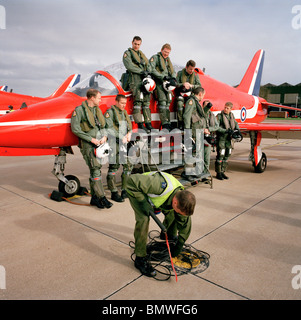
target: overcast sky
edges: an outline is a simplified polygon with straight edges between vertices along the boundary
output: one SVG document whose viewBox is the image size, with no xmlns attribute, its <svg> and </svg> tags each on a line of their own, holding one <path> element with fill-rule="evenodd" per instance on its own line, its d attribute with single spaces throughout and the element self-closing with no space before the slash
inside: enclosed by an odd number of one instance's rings
<svg viewBox="0 0 301 320">
<path fill-rule="evenodd" d="M 301 0 L 254 0 L 250 1 L 230 0 L 64 0 L 0 0 L 1 12 L 5 12 L 5 29 L 0 29 L 0 85 L 8 85 L 14 92 L 39 96 L 49 96 L 70 74 L 80 73 L 83 79 L 95 71 L 122 60 L 123 53 L 130 46 L 134 35 L 140 35 L 143 40 L 141 49 L 149 58 L 161 49 L 163 43 L 170 43 L 172 47 L 170 58 L 174 64 L 183 65 L 190 59 L 195 60 L 198 67 L 205 68 L 207 74 L 230 85 L 235 85 L 240 82 L 253 56 L 259 48 L 266 51 L 262 85 L 270 82 L 277 85 L 287 81 L 294 85 L 301 82 L 301 29 L 292 26 L 292 21 L 297 14 L 292 12 L 293 7 L 301 4 Z"/>
</svg>

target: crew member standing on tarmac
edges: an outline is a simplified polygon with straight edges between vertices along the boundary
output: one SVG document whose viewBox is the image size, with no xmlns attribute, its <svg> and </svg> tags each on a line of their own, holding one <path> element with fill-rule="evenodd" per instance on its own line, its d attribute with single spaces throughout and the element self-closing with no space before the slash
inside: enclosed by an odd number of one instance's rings
<svg viewBox="0 0 301 320">
<path fill-rule="evenodd" d="M 178 128 L 183 131 L 184 127 L 183 118 L 184 106 L 193 89 L 198 88 L 196 87 L 201 87 L 201 83 L 199 77 L 194 72 L 196 64 L 194 60 L 190 60 L 186 63 L 186 67 L 178 72 L 176 79 L 178 84 L 176 89 L 177 97 L 176 101 L 177 105 Z"/>
<path fill-rule="evenodd" d="M 217 131 L 217 153 L 216 160 L 215 164 L 216 178 L 220 180 L 228 179 L 230 178 L 224 174 L 228 166 L 228 160 L 231 155 L 232 147 L 232 134 L 234 130 L 238 130 L 240 133 L 238 124 L 232 112 L 231 111 L 233 107 L 232 102 L 226 102 L 223 111 L 217 115 L 217 120 L 219 124 L 219 128 Z"/>
<path fill-rule="evenodd" d="M 142 42 L 142 39 L 138 36 L 134 36 L 132 43 L 132 48 L 126 50 L 123 56 L 123 63 L 129 74 L 129 86 L 132 93 L 134 101 L 133 102 L 133 118 L 139 129 L 142 129 L 149 133 L 153 129 L 151 123 L 150 98 L 151 93 L 143 89 L 143 81 L 149 74 L 151 70 L 150 65 L 148 60 L 141 50 L 139 50 Z M 141 106 L 142 108 L 143 117 L 141 113 Z M 143 118 L 144 118 L 145 127 L 143 124 Z"/>
<path fill-rule="evenodd" d="M 208 124 L 208 129 L 210 133 L 210 135 L 205 135 L 204 138 L 204 159 L 205 173 L 206 171 L 209 173 L 211 154 L 211 149 L 214 145 L 215 147 L 216 139 L 216 133 L 219 127 L 219 125 L 216 117 L 212 111 L 209 109 L 211 109 L 210 104 L 208 105 L 207 103 L 207 108 L 202 110 L 206 111 L 207 122 Z M 205 178 L 201 181 L 206 181 L 207 179 Z"/>
<path fill-rule="evenodd" d="M 178 180 L 171 175 L 164 172 L 149 172 L 142 174 L 134 174 L 129 177 L 126 189 L 131 205 L 134 210 L 136 223 L 134 232 L 135 244 L 135 252 L 136 256 L 135 263 L 135 267 L 141 271 L 141 273 L 147 276 L 155 276 L 156 272 L 151 265 L 147 258 L 147 240 L 149 228 L 149 212 L 155 208 L 160 209 L 165 216 L 163 223 L 167 230 L 168 239 L 177 239 L 175 246 L 171 247 L 171 253 L 172 257 L 177 257 L 180 253 L 186 240 L 188 239 L 191 231 L 191 215 L 193 214 L 196 202 L 195 195 L 185 189 Z"/>
<path fill-rule="evenodd" d="M 176 74 L 174 70 L 173 66 L 169 57 L 171 50 L 171 46 L 168 44 L 164 44 L 161 49 L 161 51 L 151 57 L 150 61 L 151 69 L 151 73 L 156 83 L 156 88 L 154 94 L 156 100 L 158 104 L 160 119 L 162 126 L 162 128 L 171 131 L 172 129 L 170 121 L 170 111 L 169 109 L 172 98 L 172 92 L 168 89 L 176 86 Z"/>
<path fill-rule="evenodd" d="M 209 101 L 204 101 L 202 105 L 201 102 L 205 95 L 205 91 L 203 87 L 198 87 L 192 91 L 193 93 L 186 103 L 184 112 L 183 116 L 184 124 L 184 129 L 192 129 L 192 138 L 195 142 L 196 146 L 195 155 L 195 160 L 187 158 L 185 164 L 185 168 L 181 176 L 189 181 L 193 181 L 196 179 L 201 177 L 203 171 L 203 167 L 202 163 L 205 159 L 201 159 L 201 153 L 203 146 L 200 142 L 200 130 L 204 130 L 204 135 L 210 135 L 208 120 L 207 122 L 207 114 L 209 110 L 212 105 Z M 194 162 L 195 166 L 193 167 Z"/>
<path fill-rule="evenodd" d="M 92 198 L 91 199 L 90 204 L 96 206 L 101 209 L 111 207 L 113 204 L 106 199 L 101 178 L 101 171 L 102 165 L 95 155 L 94 150 L 96 146 L 106 143 L 107 137 L 105 127 L 105 119 L 99 107 L 101 100 L 101 93 L 95 89 L 88 89 L 86 94 L 87 98 L 80 106 L 76 107 L 71 118 L 71 130 L 79 139 L 79 143 L 78 145 L 85 161 L 89 168 L 90 172 L 90 177 L 89 181 Z"/>
<path fill-rule="evenodd" d="M 111 199 L 117 202 L 123 202 L 127 196 L 125 191 L 126 181 L 128 177 L 131 173 L 132 165 L 126 156 L 126 158 L 122 160 L 123 171 L 121 177 L 121 197 L 118 193 L 116 182 L 116 173 L 120 166 L 119 151 L 122 143 L 126 149 L 127 143 L 131 141 L 132 128 L 132 124 L 127 112 L 125 109 L 127 101 L 127 98 L 121 94 L 117 94 L 115 101 L 116 103 L 109 109 L 105 112 L 104 116 L 106 120 L 106 127 L 109 139 L 109 145 L 113 147 L 112 151 L 109 156 L 109 167 L 107 177 L 107 181 L 108 187 L 111 192 Z"/>
</svg>

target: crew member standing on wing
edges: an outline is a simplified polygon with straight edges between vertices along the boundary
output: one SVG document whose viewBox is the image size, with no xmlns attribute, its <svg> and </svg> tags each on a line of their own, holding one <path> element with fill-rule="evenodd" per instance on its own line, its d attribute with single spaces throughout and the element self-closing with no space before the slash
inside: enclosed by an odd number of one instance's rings
<svg viewBox="0 0 301 320">
<path fill-rule="evenodd" d="M 101 177 L 101 171 L 102 165 L 99 159 L 96 158 L 94 150 L 96 146 L 106 143 L 107 137 L 105 126 L 105 119 L 99 107 L 101 100 L 101 93 L 95 89 L 88 89 L 86 94 L 87 98 L 80 106 L 76 107 L 71 118 L 71 130 L 79 139 L 79 143 L 78 145 L 85 161 L 90 171 L 90 177 L 89 181 L 92 198 L 91 199 L 90 204 L 102 209 L 103 208 L 110 208 L 113 204 L 106 199 Z"/>
<path fill-rule="evenodd" d="M 164 44 L 161 49 L 161 51 L 151 57 L 150 62 L 152 75 L 156 83 L 155 96 L 158 104 L 160 119 L 162 126 L 162 128 L 171 131 L 172 129 L 170 121 L 170 109 L 169 109 L 172 98 L 172 93 L 170 88 L 175 88 L 176 84 L 176 74 L 174 70 L 173 66 L 169 57 L 171 50 L 171 46 L 168 44 Z"/>
<path fill-rule="evenodd" d="M 126 181 L 128 177 L 131 173 L 132 167 L 133 167 L 128 158 L 122 159 L 123 171 L 121 177 L 121 197 L 118 193 L 116 182 L 116 173 L 120 166 L 120 160 L 119 158 L 121 145 L 126 148 L 127 143 L 131 141 L 132 128 L 132 124 L 127 112 L 125 109 L 127 101 L 127 99 L 123 94 L 118 94 L 115 100 L 115 104 L 105 112 L 104 116 L 106 120 L 106 127 L 109 139 L 110 147 L 112 142 L 112 151 L 109 156 L 109 167 L 107 177 L 107 181 L 108 187 L 111 192 L 111 199 L 117 202 L 123 202 L 127 196 L 125 191 Z"/>
<path fill-rule="evenodd" d="M 153 129 L 151 123 L 150 98 L 151 94 L 145 90 L 143 90 L 143 80 L 147 77 L 151 70 L 148 59 L 146 57 L 140 49 L 141 44 L 143 40 L 138 36 L 134 36 L 132 43 L 132 47 L 125 51 L 123 58 L 123 63 L 129 74 L 129 86 L 132 93 L 134 101 L 133 102 L 133 118 L 139 129 L 142 129 L 149 133 Z M 144 119 L 145 126 L 143 125 L 143 118 Z M 142 109 L 143 117 L 141 113 L 141 107 Z"/>
<path fill-rule="evenodd" d="M 193 214 L 196 202 L 194 194 L 184 189 L 183 185 L 175 178 L 171 175 L 164 172 L 149 172 L 142 174 L 134 174 L 129 177 L 126 189 L 131 205 L 134 210 L 136 223 L 134 232 L 135 242 L 135 252 L 136 256 L 135 263 L 135 267 L 141 271 L 141 273 L 147 276 L 155 276 L 156 272 L 151 265 L 147 258 L 147 241 L 149 226 L 149 211 L 154 211 L 154 207 L 160 209 L 165 217 L 163 223 L 167 230 L 168 239 L 173 239 L 177 241 L 174 247 L 171 247 L 171 253 L 172 257 L 178 256 L 190 234 L 191 230 L 191 215 Z"/>
<path fill-rule="evenodd" d="M 176 89 L 177 97 L 176 102 L 177 100 L 177 107 L 178 127 L 180 130 L 184 130 L 183 115 L 185 102 L 187 101 L 193 89 L 198 88 L 196 87 L 201 87 L 201 83 L 198 75 L 194 72 L 196 64 L 194 60 L 190 60 L 186 63 L 186 67 L 178 72 L 176 79 L 178 84 Z"/>
<path fill-rule="evenodd" d="M 232 102 L 226 102 L 223 111 L 217 115 L 217 120 L 219 124 L 219 128 L 217 131 L 217 153 L 216 160 L 215 164 L 216 178 L 220 180 L 229 179 L 225 174 L 225 172 L 228 166 L 228 160 L 231 155 L 232 147 L 232 134 L 235 129 L 240 133 L 239 127 L 237 122 L 235 119 L 234 115 L 231 111 L 233 107 Z"/>
</svg>

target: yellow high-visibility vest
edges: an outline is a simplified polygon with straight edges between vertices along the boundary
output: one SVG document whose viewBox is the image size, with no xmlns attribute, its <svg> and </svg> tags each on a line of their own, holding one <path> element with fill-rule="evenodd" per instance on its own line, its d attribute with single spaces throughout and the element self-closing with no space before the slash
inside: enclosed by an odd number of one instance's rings
<svg viewBox="0 0 301 320">
<path fill-rule="evenodd" d="M 166 187 L 161 194 L 157 195 L 158 194 L 147 194 L 150 200 L 156 208 L 159 208 L 169 197 L 176 188 L 181 187 L 181 189 L 184 189 L 184 186 L 174 177 L 170 174 L 163 172 L 159 172 L 165 180 L 166 182 Z M 159 171 L 154 171 L 156 172 L 147 172 L 143 174 L 145 175 L 153 175 Z"/>
</svg>

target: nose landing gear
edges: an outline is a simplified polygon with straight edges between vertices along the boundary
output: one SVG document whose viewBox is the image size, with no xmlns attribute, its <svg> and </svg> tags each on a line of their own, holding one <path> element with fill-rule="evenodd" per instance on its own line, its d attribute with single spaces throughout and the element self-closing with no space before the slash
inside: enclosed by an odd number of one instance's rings
<svg viewBox="0 0 301 320">
<path fill-rule="evenodd" d="M 52 172 L 57 178 L 59 180 L 58 189 L 65 197 L 71 197 L 77 194 L 79 194 L 81 188 L 80 184 L 80 180 L 75 176 L 74 175 L 70 175 L 64 176 L 64 172 L 66 161 L 67 150 L 66 150 L 62 148 L 60 151 L 59 155 L 55 156 L 54 168 L 53 168 Z M 71 152 L 68 149 L 69 153 Z"/>
</svg>

